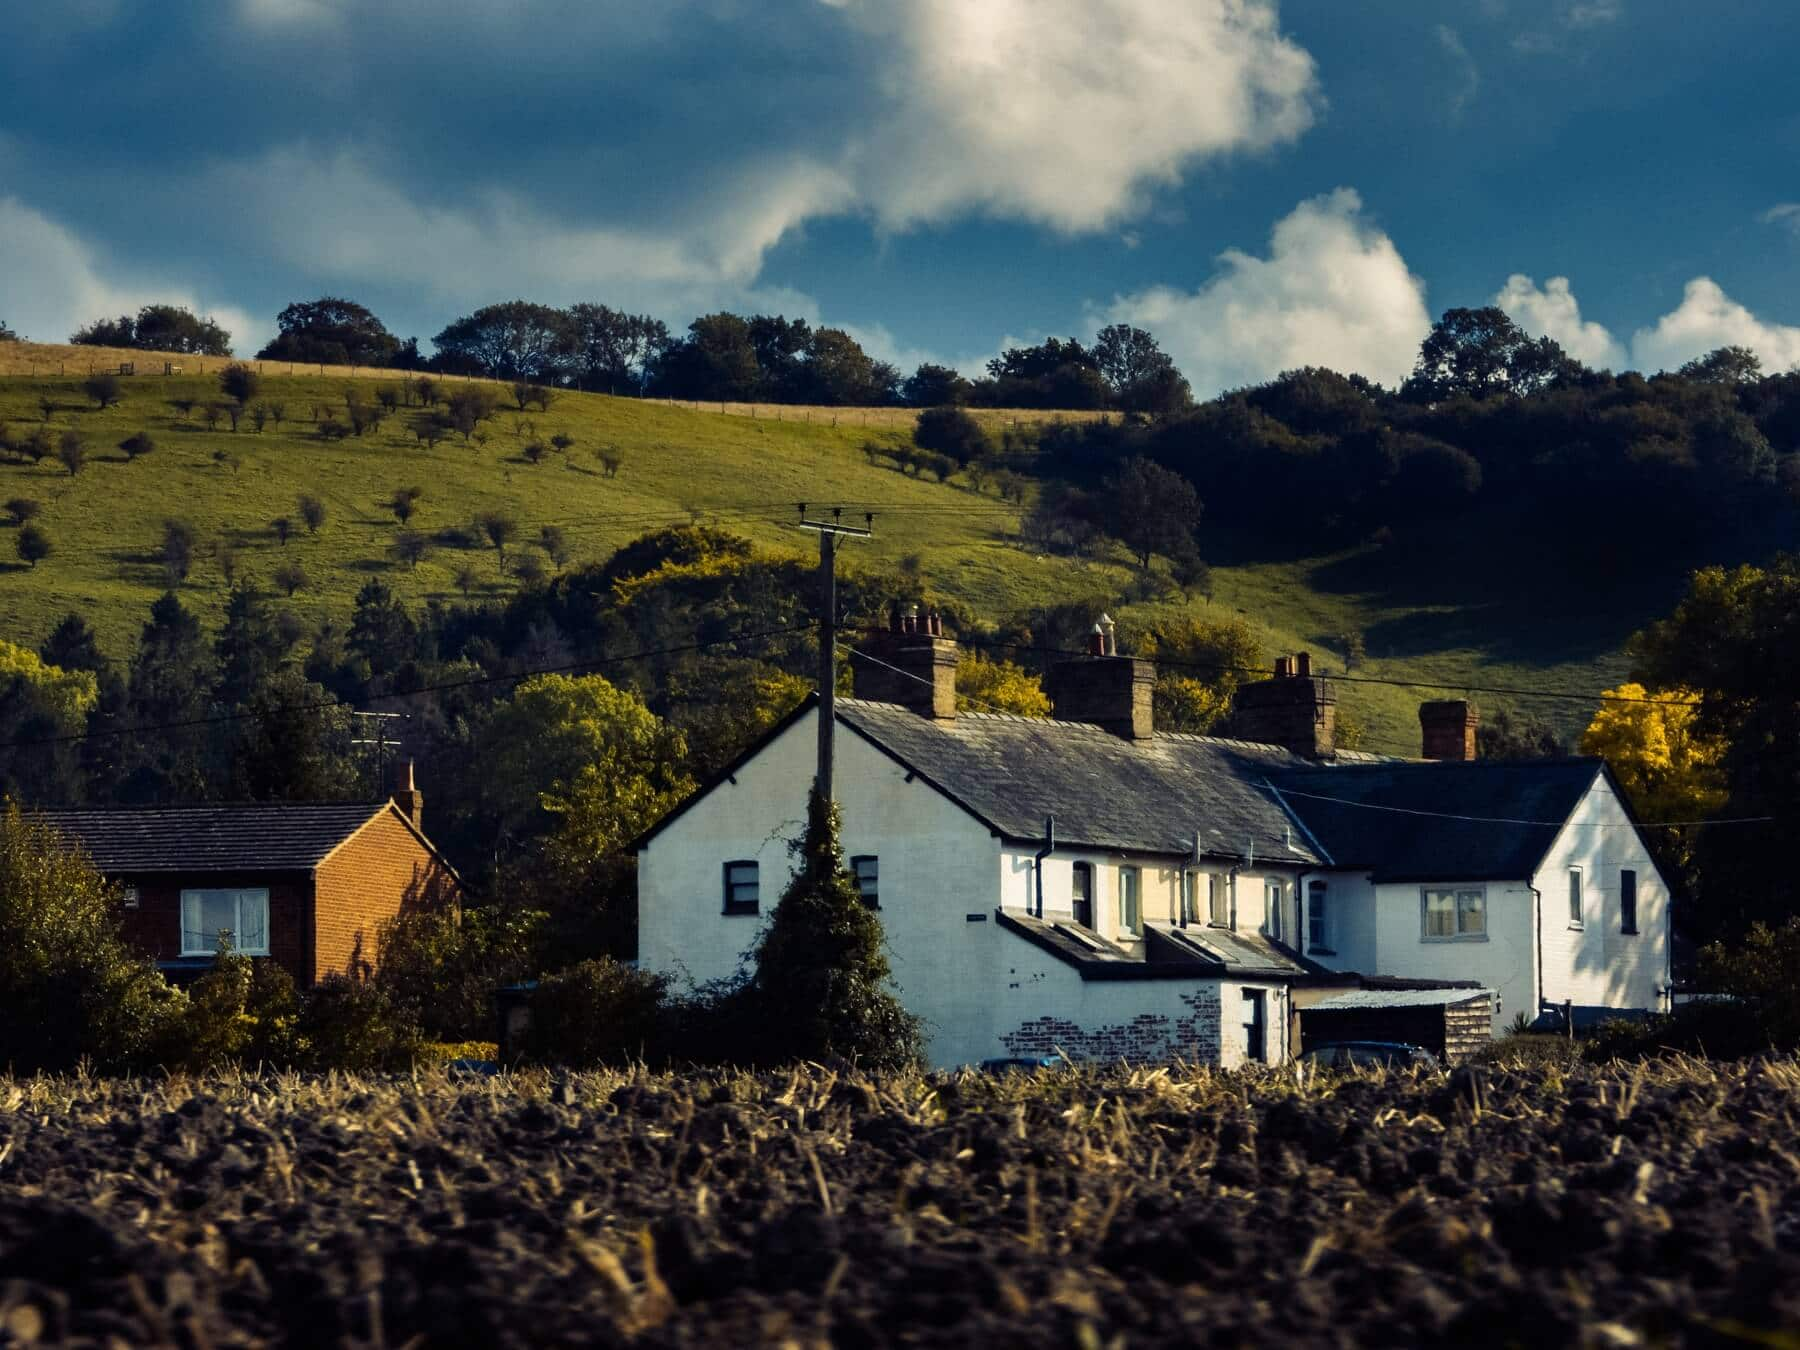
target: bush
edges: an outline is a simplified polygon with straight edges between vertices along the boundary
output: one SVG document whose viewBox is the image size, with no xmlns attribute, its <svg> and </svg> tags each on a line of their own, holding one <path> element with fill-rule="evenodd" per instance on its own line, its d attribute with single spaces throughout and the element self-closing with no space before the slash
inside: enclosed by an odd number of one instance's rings
<svg viewBox="0 0 1800 1350">
<path fill-rule="evenodd" d="M 492 995 L 495 988 L 521 980 L 529 972 L 533 942 L 543 917 L 536 911 L 503 912 L 489 907 L 470 908 L 460 913 L 445 909 L 406 912 L 385 925 L 380 938 L 380 962 L 376 977 L 399 1008 L 417 1023 L 425 1035 L 441 1040 L 464 1040 L 493 1033 Z"/>
<path fill-rule="evenodd" d="M 371 1070 L 407 1067 L 419 1055 L 423 1040 L 416 1022 L 382 983 L 370 978 L 332 974 L 319 981 L 307 995 L 296 1026 L 301 1062 L 316 1069 Z"/>
<path fill-rule="evenodd" d="M 121 385 L 117 376 L 109 373 L 97 373 L 83 381 L 82 387 L 87 396 L 103 409 L 119 402 L 121 394 Z"/>
<path fill-rule="evenodd" d="M 525 1037 L 524 1056 L 534 1062 L 572 1065 L 621 1064 L 637 1059 L 658 1058 L 663 1052 L 667 983 L 666 977 L 635 970 L 606 957 L 584 962 L 541 980 L 532 994 L 529 1027 Z"/>
<path fill-rule="evenodd" d="M 36 524 L 25 524 L 19 531 L 15 539 L 15 549 L 19 558 L 33 568 L 41 561 L 53 552 L 53 545 L 47 533 Z"/>
<path fill-rule="evenodd" d="M 129 460 L 134 460 L 142 455 L 150 453 L 155 449 L 155 442 L 147 432 L 140 431 L 118 443 L 118 448 L 124 452 Z"/>
<path fill-rule="evenodd" d="M 967 465 L 991 449 L 989 440 L 979 423 L 968 413 L 957 407 L 947 406 L 928 409 L 919 414 L 913 432 L 913 443 L 921 449 L 947 455 L 961 465 Z"/>
<path fill-rule="evenodd" d="M 118 928 L 118 893 L 46 823 L 25 818 L 15 807 L 0 815 L 0 1009 L 0 1063 L 15 1072 L 68 1070 L 85 1058 L 104 1069 L 127 1068 L 146 1063 L 182 1004 L 151 962 L 126 944 Z"/>
<path fill-rule="evenodd" d="M 260 377 L 249 365 L 239 362 L 228 365 L 218 373 L 218 381 L 221 391 L 235 403 L 240 409 L 254 397 L 260 386 Z"/>
</svg>

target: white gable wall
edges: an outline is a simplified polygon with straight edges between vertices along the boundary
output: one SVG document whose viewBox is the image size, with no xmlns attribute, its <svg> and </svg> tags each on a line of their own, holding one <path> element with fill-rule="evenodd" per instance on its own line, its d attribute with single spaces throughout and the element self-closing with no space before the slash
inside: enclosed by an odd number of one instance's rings
<svg viewBox="0 0 1800 1350">
<path fill-rule="evenodd" d="M 1533 880 L 1543 896 L 1543 997 L 1553 1003 L 1659 1010 L 1666 1007 L 1669 948 L 1669 891 L 1610 781 L 1602 773 L 1578 805 L 1552 845 Z M 1637 934 L 1623 933 L 1620 894 L 1620 871 L 1637 871 Z M 1583 919 L 1579 926 L 1570 922 L 1569 873 L 1573 867 L 1582 872 Z"/>
<path fill-rule="evenodd" d="M 1534 913 L 1535 897 L 1524 882 L 1472 882 L 1450 879 L 1442 881 L 1378 883 L 1374 889 L 1379 964 L 1373 974 L 1454 981 L 1474 980 L 1500 994 L 1494 1012 L 1494 1032 L 1499 1033 L 1521 1008 L 1534 1017 L 1535 969 Z M 1486 932 L 1482 938 L 1427 939 L 1424 934 L 1424 892 L 1429 889 L 1478 889 L 1485 892 Z"/>
</svg>

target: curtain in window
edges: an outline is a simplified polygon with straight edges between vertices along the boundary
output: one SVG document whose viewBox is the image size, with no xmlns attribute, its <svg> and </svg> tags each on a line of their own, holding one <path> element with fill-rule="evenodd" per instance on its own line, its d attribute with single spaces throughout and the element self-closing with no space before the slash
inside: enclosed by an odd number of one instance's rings
<svg viewBox="0 0 1800 1350">
<path fill-rule="evenodd" d="M 229 933 L 233 950 L 249 954 L 266 955 L 269 948 L 269 891 L 259 889 L 223 889 L 183 890 L 181 898 L 181 950 L 183 955 L 211 955 L 219 950 L 221 934 Z"/>
<path fill-rule="evenodd" d="M 1425 936 L 1430 937 L 1454 937 L 1456 933 L 1457 897 L 1454 891 L 1428 891 L 1425 895 Z"/>
</svg>

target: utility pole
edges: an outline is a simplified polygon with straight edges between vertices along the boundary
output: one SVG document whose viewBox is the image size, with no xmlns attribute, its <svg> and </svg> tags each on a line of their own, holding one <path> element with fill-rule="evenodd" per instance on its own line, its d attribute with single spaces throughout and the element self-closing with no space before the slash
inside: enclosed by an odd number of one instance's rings
<svg viewBox="0 0 1800 1350">
<path fill-rule="evenodd" d="M 842 508 L 832 508 L 830 520 L 808 519 L 805 502 L 798 503 L 800 518 L 797 528 L 818 532 L 820 545 L 820 612 L 819 711 L 816 786 L 822 798 L 829 803 L 833 795 L 833 737 L 835 714 L 836 659 L 835 654 L 835 569 L 836 539 L 840 536 L 852 538 L 872 537 L 873 514 L 864 514 L 865 526 L 844 525 Z"/>
<path fill-rule="evenodd" d="M 353 711 L 350 715 L 354 718 L 373 721 L 373 736 L 353 738 L 350 743 L 356 746 L 375 746 L 376 778 L 375 788 L 377 796 L 388 790 L 385 775 L 386 751 L 390 748 L 399 748 L 401 741 L 389 738 L 388 723 L 393 720 L 409 720 L 407 714 L 382 712 Z"/>
</svg>

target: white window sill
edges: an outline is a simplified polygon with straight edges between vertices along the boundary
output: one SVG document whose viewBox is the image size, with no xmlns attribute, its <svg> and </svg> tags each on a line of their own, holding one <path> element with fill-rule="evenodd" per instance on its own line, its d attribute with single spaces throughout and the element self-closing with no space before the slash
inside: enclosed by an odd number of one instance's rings
<svg viewBox="0 0 1800 1350">
<path fill-rule="evenodd" d="M 1581 922 L 1570 922 L 1567 926 L 1568 931 L 1585 931 L 1585 923 Z"/>
<path fill-rule="evenodd" d="M 1420 941 L 1427 944 L 1483 943 L 1489 940 L 1488 934 L 1460 934 L 1447 936 L 1422 935 Z"/>
</svg>

